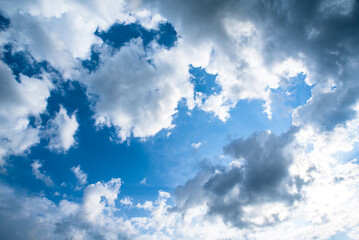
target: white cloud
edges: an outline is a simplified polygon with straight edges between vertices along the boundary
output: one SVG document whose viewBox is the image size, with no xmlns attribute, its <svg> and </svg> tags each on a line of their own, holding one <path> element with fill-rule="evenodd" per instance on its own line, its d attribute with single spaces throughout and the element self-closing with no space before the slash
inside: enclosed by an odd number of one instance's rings
<svg viewBox="0 0 359 240">
<path fill-rule="evenodd" d="M 76 145 L 76 142 L 74 136 L 79 126 L 78 121 L 77 123 L 75 112 L 70 117 L 67 113 L 66 109 L 61 106 L 60 105 L 60 109 L 53 119 L 50 119 L 48 123 L 48 127 L 45 133 L 50 140 L 48 145 L 49 149 L 54 150 L 59 152 L 63 151 L 64 152 L 68 151 L 72 146 Z"/>
<path fill-rule="evenodd" d="M 204 143 L 200 142 L 196 142 L 198 143 L 193 143 L 191 144 L 192 148 L 197 149 Z"/>
<path fill-rule="evenodd" d="M 42 181 L 47 185 L 45 186 L 54 186 L 54 184 L 52 180 L 49 176 L 46 176 L 46 173 L 39 170 L 42 166 L 42 162 L 41 164 L 38 160 L 35 160 L 31 165 L 32 168 L 32 172 L 34 176 L 38 179 Z"/>
<path fill-rule="evenodd" d="M 77 167 L 73 166 L 71 169 L 71 170 L 75 175 L 76 179 L 77 179 L 79 184 L 82 185 L 88 184 L 87 183 L 87 174 L 83 172 L 80 168 L 80 165 L 76 166 Z"/>
<path fill-rule="evenodd" d="M 140 9 L 136 11 L 135 10 L 134 14 L 136 18 L 140 23 L 143 26 L 148 29 L 157 29 L 160 22 L 165 22 L 165 20 L 162 16 L 157 13 L 153 14 L 149 9 Z"/>
<path fill-rule="evenodd" d="M 52 86 L 51 82 L 43 75 L 43 79 L 31 78 L 21 75 L 20 76 L 21 83 L 17 82 L 9 67 L 0 60 L 0 79 L 1 83 L 0 96 L 0 134 L 1 138 L 0 153 L 0 164 L 1 168 L 5 164 L 5 160 L 8 155 L 18 155 L 22 154 L 32 146 L 40 142 L 39 136 L 40 132 L 37 122 L 34 122 L 35 126 L 31 125 L 28 117 L 33 116 L 37 119 L 39 118 L 39 114 L 46 110 L 47 102 L 47 98 L 49 97 Z"/>
<path fill-rule="evenodd" d="M 120 191 L 121 183 L 121 179 L 113 179 L 107 182 L 97 182 L 96 184 L 92 184 L 86 187 L 84 191 L 84 196 L 80 205 L 76 209 L 73 215 L 69 218 L 65 219 L 57 225 L 57 232 L 68 238 L 82 237 L 79 239 L 94 239 L 98 238 L 105 239 L 133 239 L 136 233 L 136 231 L 129 221 L 115 215 L 115 214 L 119 209 L 115 208 L 115 201 L 117 198 Z"/>
<path fill-rule="evenodd" d="M 153 208 L 153 202 L 151 201 L 146 201 L 142 204 L 139 203 L 135 206 L 138 208 L 143 209 L 149 211 L 151 211 Z"/>
<path fill-rule="evenodd" d="M 147 177 L 144 177 L 140 182 L 140 184 L 146 185 L 147 183 Z"/>
<path fill-rule="evenodd" d="M 18 49 L 27 48 L 37 61 L 46 60 L 53 66 L 64 73 L 65 78 L 77 76 L 77 70 L 81 69 L 81 63 L 77 58 L 85 59 L 89 57 L 92 44 L 101 43 L 101 40 L 93 34 L 97 28 L 106 29 L 117 21 L 122 22 L 133 22 L 134 18 L 124 11 L 125 2 L 112 0 L 100 1 L 93 0 L 86 3 L 80 0 L 76 1 L 57 1 L 56 4 L 50 4 L 46 1 L 41 0 L 29 2 L 28 1 L 1 1 L 2 10 L 11 18 L 11 25 L 8 31 L 10 34 L 8 41 L 12 42 Z"/>
<path fill-rule="evenodd" d="M 223 95 L 221 94 L 214 94 L 205 99 L 205 101 L 203 105 L 199 105 L 202 110 L 212 113 L 220 119 L 221 121 L 225 122 L 230 116 L 229 111 L 230 111 L 232 107 L 234 107 L 236 103 L 234 103 Z"/>
<path fill-rule="evenodd" d="M 123 205 L 128 206 L 132 206 L 133 204 L 132 199 L 128 197 L 126 197 L 122 199 L 121 198 L 120 203 Z"/>
<path fill-rule="evenodd" d="M 188 80 L 190 76 L 188 71 L 189 69 L 190 59 L 187 55 L 188 50 L 194 54 L 195 50 L 187 47 L 180 42 L 170 50 L 168 50 L 153 43 L 151 51 L 146 52 L 142 45 L 141 39 L 135 39 L 110 56 L 104 48 L 101 56 L 103 63 L 97 71 L 83 77 L 83 83 L 87 85 L 90 96 L 95 104 L 94 109 L 95 111 L 96 123 L 100 125 L 113 126 L 117 129 L 118 136 L 121 140 L 125 140 L 132 135 L 135 137 L 145 138 L 154 135 L 162 129 L 169 129 L 173 127 L 173 115 L 177 112 L 176 108 L 179 101 L 186 99 L 189 108 L 193 109 L 194 105 L 193 100 L 193 86 Z M 197 62 L 206 61 L 206 58 L 203 58 L 199 55 Z"/>
<path fill-rule="evenodd" d="M 114 206 L 114 201 L 116 200 L 120 190 L 121 184 L 121 179 L 112 179 L 110 182 L 104 183 L 99 182 L 95 184 L 92 184 L 86 187 L 84 191 L 84 196 L 82 205 L 80 210 L 80 214 L 86 221 L 94 223 L 99 220 L 99 218 L 104 210 L 106 206 Z M 107 200 L 105 201 L 101 200 L 103 196 Z"/>
</svg>

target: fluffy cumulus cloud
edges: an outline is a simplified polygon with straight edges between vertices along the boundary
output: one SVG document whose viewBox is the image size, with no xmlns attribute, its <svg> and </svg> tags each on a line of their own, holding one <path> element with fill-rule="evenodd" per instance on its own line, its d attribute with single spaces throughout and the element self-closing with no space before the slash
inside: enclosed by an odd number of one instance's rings
<svg viewBox="0 0 359 240">
<path fill-rule="evenodd" d="M 189 72 L 190 66 L 200 66 L 208 64 L 210 56 L 210 45 L 194 46 L 183 41 L 179 38 L 171 48 L 162 45 L 154 40 L 144 47 L 144 39 L 139 37 L 126 43 L 119 49 L 115 49 L 105 44 L 100 48 L 99 67 L 94 71 L 82 75 L 81 82 L 87 87 L 88 94 L 94 105 L 96 124 L 115 127 L 118 136 L 121 140 L 125 140 L 131 136 L 145 138 L 155 135 L 162 129 L 169 129 L 174 127 L 173 120 L 174 116 L 177 112 L 177 105 L 184 100 L 190 111 L 198 104 L 192 84 L 189 80 L 191 76 Z"/>
<path fill-rule="evenodd" d="M 70 117 L 67 113 L 66 109 L 61 106 L 60 105 L 60 109 L 53 119 L 50 119 L 48 123 L 48 127 L 45 133 L 49 139 L 49 143 L 48 145 L 49 149 L 56 151 L 62 151 L 67 152 L 72 146 L 76 145 L 76 141 L 74 136 L 79 126 L 78 121 L 77 123 L 75 112 Z"/>
<path fill-rule="evenodd" d="M 338 234 L 350 239 L 358 238 L 359 218 L 354 210 L 359 208 L 359 166 L 357 155 L 359 140 L 359 111 L 358 50 L 359 2 L 354 0 L 288 1 L 239 1 L 191 0 L 175 1 L 156 0 L 148 1 L 59 1 L 51 4 L 44 0 L 32 1 L 0 1 L 2 14 L 9 19 L 9 26 L 1 28 L 0 37 L 1 53 L 9 43 L 15 51 L 27 52 L 38 62 L 45 61 L 57 70 L 64 78 L 81 82 L 90 101 L 96 125 L 115 129 L 119 139 L 123 141 L 131 137 L 146 138 L 153 136 L 163 129 L 173 129 L 178 104 L 183 100 L 190 111 L 196 108 L 211 113 L 224 122 L 230 117 L 231 110 L 241 100 L 260 100 L 269 119 L 272 115 L 271 105 L 277 104 L 271 92 L 281 89 L 287 91 L 298 74 L 305 75 L 305 84 L 312 86 L 311 97 L 307 102 L 291 111 L 293 126 L 285 133 L 277 136 L 268 131 L 253 134 L 248 137 L 233 140 L 223 148 L 223 152 L 234 161 L 227 165 L 205 167 L 193 178 L 175 189 L 173 195 L 160 191 L 156 200 L 139 202 L 129 197 L 118 198 L 122 182 L 119 178 L 87 185 L 87 176 L 78 166 L 71 169 L 83 189 L 83 199 L 77 202 L 63 199 L 57 204 L 43 196 L 29 196 L 1 182 L 0 187 L 0 238 L 5 239 L 155 239 L 327 239 Z M 74 136 L 79 126 L 74 112 L 71 117 L 63 107 L 49 120 L 45 134 L 41 135 L 40 114 L 44 112 L 53 85 L 44 73 L 32 78 L 20 74 L 17 79 L 8 65 L 0 60 L 0 166 L 5 165 L 7 156 L 23 154 L 40 141 L 40 136 L 48 136 L 50 150 L 67 152 L 76 142 Z M 94 32 L 107 29 L 116 23 L 137 23 L 147 29 L 157 29 L 159 23 L 169 21 L 174 27 L 178 37 L 172 48 L 163 46 L 156 39 L 148 43 L 140 36 L 125 43 L 119 49 L 103 42 Z M 190 67 L 200 67 L 213 76 L 221 91 L 214 93 L 200 93 L 195 91 L 189 71 Z M 42 162 L 34 161 L 31 165 L 34 176 L 49 186 L 53 185 L 51 178 L 41 170 Z M 89 70 L 82 66 L 82 60 L 91 60 L 91 48 L 98 50 L 98 67 Z M 144 216 L 128 216 L 122 212 L 125 207 L 145 212 Z M 196 150 L 202 143 L 191 144 Z"/>
<path fill-rule="evenodd" d="M 142 43 L 141 39 L 136 39 L 123 47 L 112 56 L 107 54 L 103 57 L 103 63 L 97 71 L 84 78 L 84 82 L 88 87 L 88 91 L 94 99 L 95 103 L 95 115 L 97 124 L 103 124 L 109 126 L 115 126 L 119 137 L 123 140 L 131 136 L 145 138 L 155 134 L 164 128 L 173 128 L 172 117 L 176 112 L 177 103 L 185 97 L 191 104 L 193 96 L 192 86 L 187 80 L 190 76 L 188 72 L 189 67 L 189 63 L 184 51 L 178 47 L 170 51 L 165 48 L 158 46 L 153 46 L 153 53 L 146 53 Z"/>
<path fill-rule="evenodd" d="M 47 99 L 53 86 L 46 76 L 42 76 L 42 79 L 38 78 L 30 78 L 26 76 L 20 75 L 20 80 L 17 81 L 10 68 L 0 60 L 0 79 L 1 83 L 0 96 L 0 135 L 1 139 L 0 154 L 0 165 L 3 166 L 7 157 L 11 154 L 16 155 L 22 154 L 32 146 L 40 141 L 39 133 L 40 134 L 39 125 L 36 120 L 43 111 L 45 111 L 47 104 Z M 30 117 L 34 117 L 35 121 L 34 124 L 30 124 Z"/>
</svg>

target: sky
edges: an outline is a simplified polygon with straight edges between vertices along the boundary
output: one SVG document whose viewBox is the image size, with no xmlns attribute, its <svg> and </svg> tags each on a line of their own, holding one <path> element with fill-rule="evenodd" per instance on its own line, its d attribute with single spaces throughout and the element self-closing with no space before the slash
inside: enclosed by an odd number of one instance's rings
<svg viewBox="0 0 359 240">
<path fill-rule="evenodd" d="M 251 0 L 171 0 L 64 0 L 50 1 L 0 0 L 0 239 L 94 239 L 210 239 L 334 239 L 359 239 L 359 163 L 359 2 L 355 0 L 321 0 L 309 1 Z"/>
</svg>

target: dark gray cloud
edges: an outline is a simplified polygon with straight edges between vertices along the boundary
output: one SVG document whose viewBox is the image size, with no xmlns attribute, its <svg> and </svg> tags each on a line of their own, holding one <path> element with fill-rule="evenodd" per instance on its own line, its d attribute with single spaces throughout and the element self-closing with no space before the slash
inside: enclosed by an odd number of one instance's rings
<svg viewBox="0 0 359 240">
<path fill-rule="evenodd" d="M 243 166 L 246 170 L 245 177 L 242 181 L 248 192 L 260 192 L 268 190 L 272 190 L 272 188 L 278 186 L 283 178 L 285 178 L 288 174 L 288 167 L 292 162 L 291 157 L 283 153 L 283 148 L 292 142 L 293 133 L 295 132 L 294 128 L 281 136 L 276 136 L 267 132 L 263 132 L 259 134 L 254 134 L 245 140 L 241 139 L 235 140 L 224 148 L 224 152 L 232 156 L 237 159 L 245 159 Z"/>
<path fill-rule="evenodd" d="M 266 24 L 259 24 L 262 28 L 267 39 L 264 54 L 267 64 L 271 64 L 272 60 L 304 54 L 309 70 L 309 76 L 317 85 L 312 92 L 313 97 L 310 102 L 298 109 L 294 116 L 295 121 L 299 124 L 311 123 L 316 127 L 323 130 L 332 130 L 336 125 L 351 119 L 356 115 L 352 107 L 358 100 L 359 84 L 357 80 L 359 59 L 358 57 L 359 45 L 355 43 L 359 42 L 359 5 L 357 1 L 289 1 L 280 5 L 280 11 L 274 11 L 279 8 L 264 8 L 263 13 L 267 20 Z M 333 92 L 331 87 L 336 87 Z"/>
<path fill-rule="evenodd" d="M 294 128 L 279 137 L 266 132 L 252 134 L 249 138 L 235 140 L 228 145 L 224 147 L 224 152 L 237 159 L 242 159 L 243 163 L 238 167 L 233 167 L 228 171 L 213 176 L 204 186 L 211 196 L 209 203 L 210 210 L 209 214 L 219 214 L 226 220 L 237 226 L 246 226 L 247 223 L 242 220 L 242 207 L 251 204 L 276 201 L 283 202 L 290 204 L 294 201 L 299 200 L 300 195 L 289 193 L 286 185 L 291 184 L 292 180 L 289 176 L 288 169 L 292 162 L 292 157 L 290 153 L 285 151 L 285 147 L 291 143 L 296 129 Z M 238 195 L 231 201 L 226 201 L 225 198 L 236 186 L 239 190 Z"/>
<path fill-rule="evenodd" d="M 232 224 L 238 227 L 247 227 L 253 224 L 243 218 L 243 207 L 259 204 L 275 202 L 279 202 L 287 205 L 291 205 L 296 201 L 301 199 L 300 189 L 305 182 L 297 176 L 291 177 L 288 170 L 292 163 L 292 154 L 285 149 L 292 143 L 295 134 L 299 128 L 292 128 L 287 132 L 279 136 L 267 132 L 255 133 L 246 139 L 238 139 L 233 141 L 224 147 L 224 152 L 227 154 L 240 161 L 232 164 L 228 169 L 217 169 L 217 172 L 213 171 L 203 170 L 193 179 L 189 181 L 183 186 L 178 186 L 174 194 L 177 201 L 174 210 L 185 212 L 186 209 L 206 202 L 208 206 L 208 216 L 218 215 L 222 217 L 224 221 Z M 290 193 L 288 189 L 295 186 L 299 193 Z M 264 222 L 263 225 L 273 224 L 271 222 Z"/>
</svg>

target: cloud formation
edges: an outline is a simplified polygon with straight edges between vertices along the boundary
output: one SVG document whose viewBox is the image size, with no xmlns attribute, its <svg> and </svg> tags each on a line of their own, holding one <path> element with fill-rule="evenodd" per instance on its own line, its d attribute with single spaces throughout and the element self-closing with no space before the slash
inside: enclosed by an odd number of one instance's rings
<svg viewBox="0 0 359 240">
<path fill-rule="evenodd" d="M 80 185 L 82 185 L 82 186 L 87 184 L 87 174 L 82 171 L 80 167 L 80 165 L 76 166 L 77 167 L 73 166 L 71 169 L 71 171 L 74 173 L 77 180 Z"/>
<path fill-rule="evenodd" d="M 15 77 L 12 73 L 10 68 L 0 60 L 0 79 L 1 83 L 0 96 L 0 134 L 1 138 L 0 155 L 0 166 L 2 167 L 5 163 L 6 157 L 10 155 L 21 155 L 32 146 L 39 143 L 40 139 L 39 135 L 40 133 L 38 121 L 35 121 L 34 124 L 30 124 L 30 117 L 33 117 L 38 120 L 40 115 L 46 109 L 47 103 L 47 99 L 53 86 L 46 76 L 42 76 L 42 79 L 36 78 L 30 78 L 20 74 L 20 82 L 16 81 Z"/>
<path fill-rule="evenodd" d="M 202 108 L 213 113 L 223 120 L 227 120 L 229 111 L 240 99 L 257 99 L 265 101 L 264 108 L 270 118 L 270 103 L 271 105 L 270 90 L 283 86 L 285 80 L 301 73 L 307 74 L 306 83 L 310 85 L 316 84 L 312 91 L 313 97 L 306 105 L 297 109 L 294 115 L 294 123 L 298 125 L 309 122 L 322 129 L 332 129 L 335 125 L 352 118 L 355 114 L 352 108 L 357 101 L 356 91 L 357 87 L 356 77 L 358 66 L 357 47 L 358 35 L 355 30 L 358 24 L 358 3 L 352 0 L 338 1 L 317 1 L 308 3 L 301 1 L 279 2 L 247 1 L 226 1 L 222 2 L 214 1 L 182 1 L 170 2 L 158 0 L 144 3 L 144 7 L 149 6 L 155 6 L 159 9 L 160 13 L 172 22 L 183 39 L 194 45 L 209 44 L 213 47 L 210 61 L 208 65 L 203 66 L 209 73 L 217 74 L 216 82 L 224 89 L 219 95 L 211 96 Z M 330 103 L 328 107 L 321 108 L 323 102 Z M 219 105 L 214 107 L 213 97 Z M 335 91 L 331 91 L 335 85 Z"/>
<path fill-rule="evenodd" d="M 32 170 L 32 172 L 34 176 L 38 179 L 42 181 L 47 185 L 45 186 L 54 186 L 54 184 L 52 180 L 49 176 L 46 176 L 45 172 L 41 172 L 39 169 L 42 167 L 42 163 L 38 160 L 36 160 L 31 164 Z"/>
<path fill-rule="evenodd" d="M 74 137 L 79 126 L 78 121 L 77 123 L 75 112 L 70 117 L 67 113 L 66 109 L 61 105 L 59 111 L 54 118 L 49 120 L 47 128 L 45 132 L 46 136 L 49 138 L 49 142 L 48 146 L 50 150 L 61 152 L 65 152 L 69 150 L 72 146 L 76 145 L 76 141 Z"/>
<path fill-rule="evenodd" d="M 177 112 L 176 108 L 180 101 L 185 100 L 189 109 L 193 109 L 195 105 L 194 98 L 193 86 L 189 81 L 190 76 L 189 72 L 189 63 L 195 63 L 198 65 L 208 60 L 208 54 L 196 53 L 195 48 L 190 48 L 179 40 L 174 47 L 168 49 L 153 42 L 149 50 L 143 47 L 142 39 L 138 38 L 131 41 L 111 55 L 108 48 L 104 47 L 101 57 L 101 63 L 98 70 L 87 75 L 84 75 L 83 82 L 88 88 L 89 97 L 94 103 L 94 107 L 96 124 L 110 126 L 114 126 L 120 139 L 125 140 L 132 135 L 135 137 L 146 138 L 154 135 L 162 129 L 169 129 L 173 127 L 173 117 Z M 187 56 L 189 51 L 192 56 Z"/>
</svg>

